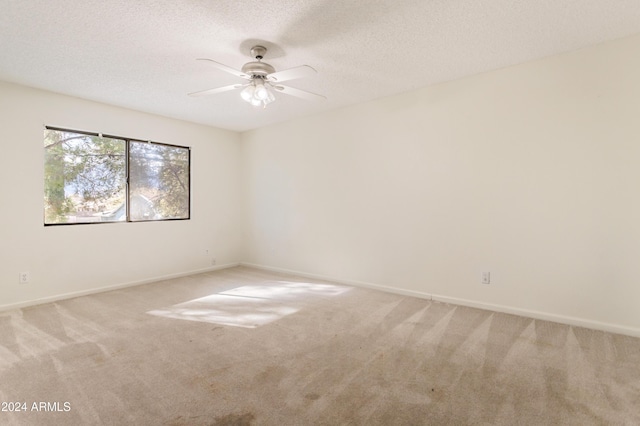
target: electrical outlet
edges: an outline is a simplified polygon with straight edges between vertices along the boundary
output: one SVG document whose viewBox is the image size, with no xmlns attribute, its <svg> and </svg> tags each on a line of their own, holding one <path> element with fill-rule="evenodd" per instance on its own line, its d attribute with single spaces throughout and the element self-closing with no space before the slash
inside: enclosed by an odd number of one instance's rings
<svg viewBox="0 0 640 426">
<path fill-rule="evenodd" d="M 23 284 L 28 283 L 29 283 L 30 279 L 30 275 L 29 272 L 20 272 L 19 275 L 19 283 Z"/>
<path fill-rule="evenodd" d="M 490 272 L 483 272 L 482 275 L 481 280 L 482 284 L 490 284 Z"/>
<path fill-rule="evenodd" d="M 211 259 L 211 264 L 212 266 L 216 265 L 216 259 L 217 258 L 213 257 Z"/>
</svg>

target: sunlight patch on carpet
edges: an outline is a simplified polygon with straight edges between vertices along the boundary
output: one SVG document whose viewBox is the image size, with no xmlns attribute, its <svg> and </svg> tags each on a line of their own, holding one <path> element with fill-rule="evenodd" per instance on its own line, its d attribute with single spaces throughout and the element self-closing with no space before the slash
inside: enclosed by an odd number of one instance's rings
<svg viewBox="0 0 640 426">
<path fill-rule="evenodd" d="M 298 311 L 308 305 L 328 297 L 340 295 L 352 288 L 327 284 L 306 283 L 283 281 L 278 281 L 263 285 L 245 286 L 236 288 L 219 293 L 195 299 L 157 310 L 147 311 L 148 314 L 169 318 L 203 322 L 215 324 L 251 328 L 270 323 Z"/>
</svg>

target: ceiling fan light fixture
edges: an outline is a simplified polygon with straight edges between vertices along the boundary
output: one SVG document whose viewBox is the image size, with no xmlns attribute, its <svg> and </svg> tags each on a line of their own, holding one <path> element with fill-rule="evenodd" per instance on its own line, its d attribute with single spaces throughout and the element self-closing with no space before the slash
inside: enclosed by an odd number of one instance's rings
<svg viewBox="0 0 640 426">
<path fill-rule="evenodd" d="M 255 86 L 252 84 L 250 84 L 241 91 L 241 95 L 242 99 L 250 103 L 254 96 L 255 90 Z"/>
<path fill-rule="evenodd" d="M 251 103 L 251 105 L 258 107 L 263 105 L 263 101 L 256 98 L 252 98 L 249 102 Z"/>
<path fill-rule="evenodd" d="M 264 107 L 265 107 L 272 102 L 275 101 L 275 97 L 269 91 L 269 96 L 262 100 L 261 102 L 263 106 Z"/>
<path fill-rule="evenodd" d="M 276 100 L 276 99 L 268 85 L 266 85 L 263 79 L 259 77 L 254 77 L 248 86 L 241 91 L 241 98 L 254 106 L 262 106 L 264 107 L 268 104 Z"/>
<path fill-rule="evenodd" d="M 256 78 L 256 84 L 255 88 L 254 97 L 260 100 L 264 100 L 268 98 L 269 93 L 267 88 L 262 80 L 263 79 L 258 78 L 257 80 Z"/>
<path fill-rule="evenodd" d="M 265 98 L 265 103 L 270 103 L 274 101 L 276 99 L 272 91 L 271 90 L 267 90 L 268 95 L 266 99 Z"/>
</svg>

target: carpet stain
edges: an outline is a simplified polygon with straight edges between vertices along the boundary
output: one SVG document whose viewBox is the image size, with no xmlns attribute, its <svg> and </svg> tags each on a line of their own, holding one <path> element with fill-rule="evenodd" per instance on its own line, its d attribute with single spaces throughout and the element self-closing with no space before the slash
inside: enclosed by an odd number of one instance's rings
<svg viewBox="0 0 640 426">
<path fill-rule="evenodd" d="M 319 395 L 315 393 L 310 393 L 305 395 L 305 398 L 311 400 L 316 400 L 320 398 L 320 395 Z"/>
<path fill-rule="evenodd" d="M 288 371 L 286 368 L 278 366 L 269 366 L 254 378 L 259 382 L 264 383 L 264 382 L 271 383 L 277 383 L 283 379 L 287 375 Z"/>
<path fill-rule="evenodd" d="M 209 426 L 250 426 L 255 417 L 252 413 L 246 413 L 244 414 L 231 414 L 224 416 L 216 418 L 214 422 Z"/>
<path fill-rule="evenodd" d="M 222 391 L 225 387 L 221 382 L 211 382 L 213 383 L 209 383 L 208 388 L 211 393 L 218 393 Z"/>
</svg>

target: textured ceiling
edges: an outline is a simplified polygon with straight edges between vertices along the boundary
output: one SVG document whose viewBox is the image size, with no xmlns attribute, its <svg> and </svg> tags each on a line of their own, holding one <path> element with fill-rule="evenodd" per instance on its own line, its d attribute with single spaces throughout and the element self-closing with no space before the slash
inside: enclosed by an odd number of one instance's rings
<svg viewBox="0 0 640 426">
<path fill-rule="evenodd" d="M 478 73 L 588 46 L 600 42 L 640 33 L 640 0 L 342 0 L 273 0 L 251 1 L 225 0 L 0 0 L 0 80 L 12 82 L 129 108 L 233 130 L 242 131 Z M 277 93 L 277 101 L 264 109 L 254 108 L 240 99 L 238 90 L 196 99 L 185 94 L 244 81 L 195 58 L 210 58 L 238 69 L 249 60 L 249 49 L 257 42 L 269 48 L 264 60 L 280 70 L 306 64 L 318 70 L 317 76 L 288 82 L 290 86 L 325 95 L 328 100 L 316 103 Z"/>
</svg>

